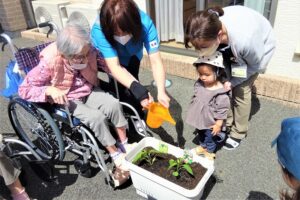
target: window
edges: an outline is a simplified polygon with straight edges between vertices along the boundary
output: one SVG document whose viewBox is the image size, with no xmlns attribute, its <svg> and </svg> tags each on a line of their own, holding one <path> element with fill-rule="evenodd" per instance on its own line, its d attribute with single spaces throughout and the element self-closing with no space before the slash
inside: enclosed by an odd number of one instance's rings
<svg viewBox="0 0 300 200">
<path fill-rule="evenodd" d="M 148 12 L 150 16 L 153 20 L 158 30 L 159 36 L 161 40 L 161 50 L 180 54 L 191 55 L 196 56 L 195 52 L 190 50 L 186 50 L 183 43 L 183 27 L 185 22 L 189 15 L 196 11 L 205 9 L 211 7 L 218 6 L 223 7 L 235 5 L 242 5 L 253 9 L 259 12 L 265 16 L 273 25 L 274 22 L 276 9 L 278 0 L 211 0 L 147 0 L 147 4 Z"/>
</svg>

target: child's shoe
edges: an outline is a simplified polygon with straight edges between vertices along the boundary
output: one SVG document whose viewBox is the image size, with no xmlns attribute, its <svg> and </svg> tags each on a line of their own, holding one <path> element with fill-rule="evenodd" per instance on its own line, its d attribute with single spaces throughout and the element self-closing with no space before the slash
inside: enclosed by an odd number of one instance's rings
<svg viewBox="0 0 300 200">
<path fill-rule="evenodd" d="M 211 160 L 215 159 L 215 153 L 211 153 L 206 150 L 206 149 L 201 146 L 199 146 L 191 150 L 192 154 L 195 155 L 201 155 Z"/>
</svg>

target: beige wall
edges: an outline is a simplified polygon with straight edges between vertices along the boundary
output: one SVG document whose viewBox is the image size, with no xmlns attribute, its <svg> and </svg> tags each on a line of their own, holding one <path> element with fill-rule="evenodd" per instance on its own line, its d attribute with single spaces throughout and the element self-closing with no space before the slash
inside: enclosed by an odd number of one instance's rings
<svg viewBox="0 0 300 200">
<path fill-rule="evenodd" d="M 269 65 L 266 74 L 272 74 L 294 78 L 300 79 L 300 55 L 296 55 L 295 52 L 297 45 L 300 45 L 300 0 L 278 0 L 278 4 L 277 9 L 274 26 L 274 30 L 276 35 L 277 41 L 277 47 L 274 55 Z"/>
</svg>

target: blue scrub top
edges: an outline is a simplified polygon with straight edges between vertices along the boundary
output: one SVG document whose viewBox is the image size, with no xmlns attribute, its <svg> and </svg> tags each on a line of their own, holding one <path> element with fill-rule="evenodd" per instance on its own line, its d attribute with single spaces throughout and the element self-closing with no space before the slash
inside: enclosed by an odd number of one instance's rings
<svg viewBox="0 0 300 200">
<path fill-rule="evenodd" d="M 121 43 L 116 42 L 116 47 L 114 48 L 106 39 L 101 27 L 99 17 L 94 24 L 91 31 L 91 38 L 93 46 L 97 48 L 102 54 L 104 58 L 118 57 L 120 64 L 127 67 L 131 56 L 137 56 L 140 61 L 143 56 L 143 45 L 149 54 L 157 52 L 159 49 L 159 41 L 157 31 L 151 19 L 147 14 L 140 10 L 140 14 L 143 28 L 141 37 L 141 41 L 134 43 L 131 38 L 125 45 L 119 44 Z"/>
</svg>

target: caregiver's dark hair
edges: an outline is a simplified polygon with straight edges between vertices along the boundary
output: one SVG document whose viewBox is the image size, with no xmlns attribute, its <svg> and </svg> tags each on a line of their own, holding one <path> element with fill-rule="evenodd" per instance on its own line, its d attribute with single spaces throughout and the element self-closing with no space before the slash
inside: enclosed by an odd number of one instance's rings
<svg viewBox="0 0 300 200">
<path fill-rule="evenodd" d="M 194 46 L 194 40 L 212 40 L 216 39 L 218 34 L 222 27 L 222 23 L 219 19 L 219 17 L 224 15 L 224 12 L 222 8 L 218 7 L 213 7 L 215 8 L 209 8 L 205 10 L 196 12 L 189 16 L 185 24 L 185 28 L 184 33 L 185 34 L 184 39 L 185 46 L 186 48 L 190 48 L 189 43 L 190 41 Z M 198 48 L 195 45 L 196 49 Z"/>
<path fill-rule="evenodd" d="M 139 8 L 133 0 L 105 0 L 102 5 L 100 9 L 100 23 L 104 34 L 109 43 L 114 46 L 116 43 L 113 36 L 118 28 L 127 33 L 132 34 L 134 43 L 140 40 L 142 31 L 142 25 Z"/>
</svg>

